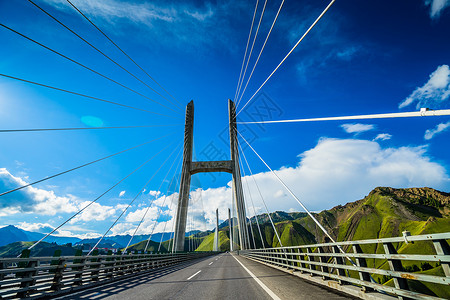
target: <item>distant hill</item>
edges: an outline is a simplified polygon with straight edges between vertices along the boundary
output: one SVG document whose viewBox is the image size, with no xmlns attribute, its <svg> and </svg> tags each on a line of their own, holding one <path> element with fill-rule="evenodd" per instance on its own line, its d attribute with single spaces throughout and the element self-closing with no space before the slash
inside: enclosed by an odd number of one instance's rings
<svg viewBox="0 0 450 300">
<path fill-rule="evenodd" d="M 35 232 L 26 231 L 11 225 L 0 228 L 0 247 L 12 244 L 10 248 L 13 249 L 19 249 L 23 245 L 28 244 L 25 242 L 34 242 L 40 240 L 46 234 Z M 81 239 L 74 237 L 64 237 L 50 236 L 45 239 L 45 243 L 41 241 L 42 248 L 56 243 L 58 245 L 64 245 L 70 243 L 76 246 L 84 245 L 85 247 L 94 246 L 97 242 L 99 238 Z M 102 248 L 125 248 L 131 237 L 131 235 L 116 235 L 114 236 L 107 236 L 98 246 Z M 164 233 L 153 233 L 151 240 L 158 244 L 156 248 L 157 249 L 161 240 L 164 242 L 169 240 L 173 234 L 172 232 L 168 232 Z M 135 235 L 132 241 L 132 245 L 143 241 L 147 241 L 149 235 Z M 193 234 L 197 234 L 201 231 L 196 230 L 196 231 L 187 232 L 186 236 Z M 9 250 L 4 250 L 3 253 L 9 253 Z M 54 249 L 53 252 L 49 251 L 53 256 Z M 0 257 L 4 256 L 0 252 Z M 30 254 L 34 255 L 34 251 Z M 4 249 L 9 249 L 8 247 Z"/>
<path fill-rule="evenodd" d="M 30 256 L 38 257 L 39 256 L 53 256 L 56 250 L 61 250 L 63 256 L 71 256 L 75 254 L 76 249 L 69 246 L 62 245 L 58 245 L 53 243 L 42 242 L 32 249 L 31 248 L 31 252 Z M 15 257 L 20 254 L 22 250 L 26 249 L 31 246 L 34 242 L 15 242 L 4 246 L 0 247 L 0 257 Z"/>
<path fill-rule="evenodd" d="M 41 233 L 26 231 L 18 228 L 12 225 L 0 228 L 0 247 L 14 242 L 24 241 L 23 242 L 40 240 L 46 234 Z M 64 237 L 50 236 L 45 239 L 46 242 L 50 243 L 54 242 L 58 244 L 75 243 L 81 240 L 79 238 L 71 237 Z"/>
<path fill-rule="evenodd" d="M 450 231 L 450 194 L 429 188 L 414 188 L 396 189 L 388 187 L 378 187 L 373 190 L 363 199 L 334 207 L 334 208 L 313 214 L 335 240 L 341 241 L 385 238 L 403 235 L 402 231 L 408 230 L 414 235 L 437 233 Z M 274 222 L 283 246 L 291 246 L 327 242 L 328 239 L 310 217 L 304 213 L 295 213 L 275 212 L 270 214 Z M 450 299 L 450 288 L 436 284 L 424 282 L 418 283 L 411 280 L 410 286 L 414 291 L 425 292 L 446 299 Z M 262 236 L 265 247 L 276 247 L 280 245 L 266 214 L 258 216 Z M 443 271 L 440 265 L 423 265 L 415 261 L 407 261 L 402 264 L 407 269 L 420 273 L 443 276 Z M 398 253 L 410 253 L 435 254 L 433 247 L 430 243 L 409 243 L 396 246 Z M 220 231 L 221 251 L 229 250 L 229 235 L 228 226 L 224 226 Z M 212 233 L 204 238 L 198 250 L 211 250 L 215 234 Z M 257 248 L 261 248 L 261 240 L 254 216 L 251 221 Z M 383 269 L 389 269 L 387 262 L 371 260 L 367 260 L 368 266 Z M 382 246 L 374 249 L 374 245 L 362 245 L 363 251 L 374 253 L 384 253 Z M 392 286 L 392 279 L 373 274 L 374 279 L 381 283 Z M 253 237 L 250 243 L 253 247 Z"/>
</svg>

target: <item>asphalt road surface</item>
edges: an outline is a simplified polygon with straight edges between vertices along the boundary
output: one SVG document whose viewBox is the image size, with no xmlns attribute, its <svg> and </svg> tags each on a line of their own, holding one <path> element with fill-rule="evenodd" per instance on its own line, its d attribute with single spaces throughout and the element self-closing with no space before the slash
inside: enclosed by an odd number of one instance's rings
<svg viewBox="0 0 450 300">
<path fill-rule="evenodd" d="M 308 283 L 297 277 L 244 258 L 227 253 L 200 259 L 164 270 L 118 281 L 98 287 L 93 288 L 73 294 L 64 296 L 58 299 L 200 299 L 259 299 L 263 300 L 268 299 L 325 299 L 329 300 L 340 299 L 349 299 L 349 297 L 339 295 L 327 289 Z"/>
</svg>

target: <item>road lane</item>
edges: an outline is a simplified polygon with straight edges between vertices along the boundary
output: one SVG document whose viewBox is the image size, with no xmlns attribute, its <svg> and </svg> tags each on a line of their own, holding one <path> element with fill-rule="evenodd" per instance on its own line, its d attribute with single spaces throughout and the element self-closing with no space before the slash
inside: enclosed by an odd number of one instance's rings
<svg viewBox="0 0 450 300">
<path fill-rule="evenodd" d="M 338 295 L 324 288 L 307 283 L 299 278 L 239 256 L 234 257 L 227 253 L 201 259 L 158 272 L 141 275 L 90 289 L 70 295 L 65 295 L 60 299 L 106 299 L 110 300 L 121 299 L 228 299 L 238 300 L 243 299 L 247 300 L 252 299 L 270 300 L 277 299 L 319 299 L 336 300 L 349 298 Z M 256 276 L 261 285 L 247 272 L 245 267 Z M 266 291 L 262 285 L 267 287 Z M 245 268 L 240 263 L 244 264 Z"/>
</svg>

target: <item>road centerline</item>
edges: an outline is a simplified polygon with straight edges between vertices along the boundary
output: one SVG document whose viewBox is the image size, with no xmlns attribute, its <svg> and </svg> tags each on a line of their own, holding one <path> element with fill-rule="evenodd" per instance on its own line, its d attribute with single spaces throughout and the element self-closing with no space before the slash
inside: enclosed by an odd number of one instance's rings
<svg viewBox="0 0 450 300">
<path fill-rule="evenodd" d="M 191 279 L 200 273 L 202 271 L 200 270 L 188 278 L 186 279 L 189 280 Z"/>
</svg>

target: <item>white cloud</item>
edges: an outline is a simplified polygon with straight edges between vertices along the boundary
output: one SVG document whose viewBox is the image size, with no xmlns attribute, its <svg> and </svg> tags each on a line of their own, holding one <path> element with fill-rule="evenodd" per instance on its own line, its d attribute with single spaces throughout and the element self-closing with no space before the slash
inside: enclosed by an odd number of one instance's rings
<svg viewBox="0 0 450 300">
<path fill-rule="evenodd" d="M 424 107 L 431 108 L 436 108 L 440 106 L 443 102 L 449 99 L 450 95 L 450 69 L 448 65 L 441 65 L 429 76 L 429 80 L 421 87 L 416 88 L 412 94 L 399 104 L 399 108 L 403 108 L 417 101 L 416 109 Z"/>
<path fill-rule="evenodd" d="M 69 237 L 76 237 L 81 239 L 90 238 L 94 238 L 102 236 L 92 230 L 88 230 L 84 227 L 74 226 L 65 226 L 65 230 L 61 228 L 52 234 L 52 236 Z M 45 234 L 51 232 L 55 227 L 48 223 L 35 223 L 21 222 L 15 226 L 21 229 L 32 232 L 39 232 Z M 75 233 L 73 232 L 82 232 L 80 233 Z"/>
<path fill-rule="evenodd" d="M 336 53 L 336 57 L 345 61 L 350 61 L 355 55 L 359 50 L 360 52 L 360 47 L 355 46 L 351 46 L 351 47 L 344 48 L 344 49 Z"/>
<path fill-rule="evenodd" d="M 166 45 L 182 47 L 186 49 L 193 48 L 198 51 L 207 46 L 216 48 L 229 49 L 233 47 L 223 47 L 238 43 L 237 36 L 232 29 L 233 17 L 242 12 L 248 12 L 247 8 L 252 4 L 241 1 L 200 2 L 184 1 L 131 1 L 109 0 L 86 0 L 73 2 L 77 7 L 103 29 L 108 30 L 113 34 L 118 35 L 124 34 L 123 28 L 134 27 L 134 36 L 143 35 L 150 39 L 157 39 L 159 45 Z M 56 8 L 72 14 L 76 14 L 73 8 L 64 0 L 44 0 Z M 217 36 L 211 28 L 221 28 L 222 34 Z"/>
<path fill-rule="evenodd" d="M 439 18 L 441 13 L 446 7 L 450 6 L 450 0 L 425 0 L 425 5 L 429 6 L 430 8 L 430 16 L 432 19 Z"/>
<path fill-rule="evenodd" d="M 161 192 L 160 191 L 156 191 L 150 190 L 148 194 L 152 196 L 157 197 L 161 195 Z"/>
<path fill-rule="evenodd" d="M 31 186 L 2 196 L 0 203 L 0 215 L 4 215 L 5 213 L 35 213 L 41 215 L 54 215 L 58 213 L 67 213 L 76 212 L 77 210 L 78 199 L 74 195 L 58 196 L 55 195 L 54 191 L 41 189 Z M 28 184 L 22 178 L 14 176 L 5 168 L 0 168 L 0 190 L 6 191 Z"/>
<path fill-rule="evenodd" d="M 443 166 L 428 159 L 425 146 L 415 147 L 383 148 L 375 141 L 352 139 L 321 139 L 315 148 L 301 154 L 299 164 L 295 167 L 284 167 L 276 171 L 277 175 L 284 181 L 310 210 L 318 211 L 361 199 L 377 186 L 406 187 L 428 186 L 440 189 L 450 189 L 450 180 Z M 301 212 L 301 206 L 286 192 L 280 193 L 281 185 L 271 173 L 266 172 L 253 175 L 256 180 L 270 211 L 281 210 L 288 211 L 293 209 Z M 226 187 L 203 190 L 197 190 L 196 194 L 201 191 L 207 217 L 211 227 L 215 209 L 219 207 L 219 216 L 221 220 L 225 219 L 227 209 L 231 206 L 231 189 Z M 259 214 L 265 211 L 253 180 L 248 175 L 243 181 L 245 190 L 247 190 L 246 180 L 248 180 L 249 187 Z M 253 209 L 249 210 L 253 216 Z"/>
<path fill-rule="evenodd" d="M 26 231 L 36 232 L 47 233 L 53 230 L 54 228 L 53 226 L 47 223 L 35 223 L 21 222 L 16 226 L 19 228 Z"/>
<path fill-rule="evenodd" d="M 298 164 L 293 167 L 283 167 L 275 171 L 311 211 L 318 211 L 363 198 L 376 186 L 406 187 L 425 186 L 446 190 L 450 189 L 450 180 L 443 166 L 429 159 L 426 146 L 413 147 L 383 148 L 375 141 L 355 139 L 336 139 L 324 138 L 313 148 L 300 154 Z M 191 192 L 191 203 L 188 215 L 190 220 L 193 219 L 193 228 L 204 230 L 215 228 L 215 209 L 219 208 L 219 219 L 222 221 L 228 218 L 228 208 L 232 207 L 231 189 L 229 185 L 224 187 L 204 189 L 199 188 Z M 256 180 L 270 211 L 280 210 L 289 211 L 301 211 L 301 207 L 283 188 L 271 173 L 264 172 L 253 175 Z M 178 193 L 167 196 L 163 195 L 157 198 L 137 233 L 138 234 L 150 233 L 158 214 L 156 206 L 163 207 L 164 213 L 155 229 L 155 233 L 164 231 L 169 232 L 173 230 L 173 225 Z M 104 220 L 118 214 L 125 205 L 109 206 L 94 205 L 77 219 L 81 221 Z M 109 234 L 132 234 L 143 215 L 145 207 L 139 207 L 125 215 L 124 222 L 119 222 Z M 247 206 L 251 203 L 247 194 L 250 189 L 258 214 L 265 212 L 253 179 L 247 176 L 243 180 Z M 14 209 L 21 206 L 16 204 L 4 209 Z M 28 227 L 50 225 L 43 222 L 42 225 L 23 225 Z M 77 209 L 88 202 L 81 202 L 76 207 Z M 248 207 L 250 212 L 253 216 L 253 207 Z M 13 176 L 8 173 L 7 179 Z M 1 169 L 4 174 L 8 171 Z"/>
<path fill-rule="evenodd" d="M 374 139 L 374 141 L 380 140 L 385 141 L 383 140 L 388 140 L 392 138 L 392 135 L 387 133 L 380 133 L 382 134 L 378 134 Z"/>
<path fill-rule="evenodd" d="M 428 140 L 432 139 L 435 135 L 444 131 L 450 128 L 450 122 L 446 122 L 448 123 L 442 123 L 438 124 L 435 128 L 427 130 L 426 131 L 424 137 L 427 141 Z"/>
<path fill-rule="evenodd" d="M 371 124 L 367 124 L 356 123 L 352 124 L 344 124 L 340 126 L 348 133 L 353 133 L 357 134 L 372 130 L 376 127 L 375 126 Z"/>
<path fill-rule="evenodd" d="M 119 193 L 119 197 L 123 197 L 125 195 L 126 191 L 124 191 L 126 190 L 122 191 Z"/>
<path fill-rule="evenodd" d="M 95 221 L 102 221 L 114 216 L 115 215 L 127 206 L 123 204 L 119 204 L 116 206 L 110 206 L 102 205 L 98 203 L 92 203 L 89 207 L 85 209 L 82 213 L 78 215 L 70 221 L 70 225 L 76 223 L 80 221 L 84 221 L 88 222 Z M 91 201 L 86 201 L 79 204 L 80 208 L 87 206 Z"/>
<path fill-rule="evenodd" d="M 355 139 L 334 139 L 324 138 L 312 149 L 301 154 L 298 165 L 294 167 L 283 167 L 275 171 L 311 211 L 318 211 L 361 199 L 377 186 L 407 187 L 428 186 L 439 189 L 450 189 L 450 180 L 443 166 L 428 159 L 426 146 L 413 147 L 383 148 L 375 141 Z M 193 218 L 194 228 L 203 230 L 215 228 L 215 210 L 219 208 L 219 218 L 221 222 L 228 218 L 228 208 L 232 207 L 231 189 L 230 184 L 225 187 L 203 189 L 199 188 L 191 192 L 191 201 L 188 214 L 189 219 Z M 252 175 L 256 180 L 270 211 L 280 210 L 289 211 L 301 211 L 301 207 L 283 188 L 274 176 L 269 171 Z M 250 216 L 254 214 L 248 194 L 250 190 L 258 215 L 266 212 L 253 179 L 247 175 L 243 180 L 244 192 Z M 176 202 L 179 195 L 175 193 L 166 199 L 173 199 L 174 203 L 169 210 L 170 201 L 166 200 L 164 207 L 168 221 L 165 217 L 157 224 L 155 232 L 169 232 L 173 230 L 173 217 L 176 213 Z M 125 222 L 116 226 L 113 230 L 114 234 L 133 233 L 144 212 L 142 208 L 127 215 Z M 152 208 L 137 234 L 149 233 L 153 227 L 156 216 L 156 208 Z M 164 196 L 154 201 L 158 206 L 163 206 Z"/>
</svg>

